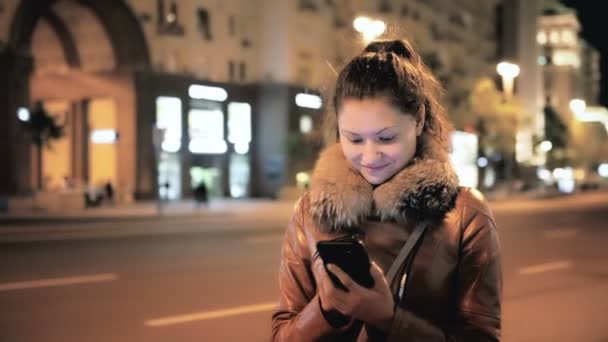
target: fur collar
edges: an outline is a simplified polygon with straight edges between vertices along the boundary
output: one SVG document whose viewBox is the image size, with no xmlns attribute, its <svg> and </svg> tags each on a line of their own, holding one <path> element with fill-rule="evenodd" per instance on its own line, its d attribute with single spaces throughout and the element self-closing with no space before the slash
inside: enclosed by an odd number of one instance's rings
<svg viewBox="0 0 608 342">
<path fill-rule="evenodd" d="M 320 229 L 326 232 L 346 232 L 358 228 L 369 216 L 379 216 L 381 220 L 393 220 L 399 223 L 404 223 L 408 220 L 420 220 L 441 221 L 446 213 L 454 207 L 458 189 L 458 179 L 447 158 L 447 153 L 424 152 L 389 180 L 374 189 L 357 171 L 351 168 L 343 153 L 339 144 L 335 144 L 322 151 L 313 173 L 311 187 L 309 192 L 310 212 Z"/>
</svg>

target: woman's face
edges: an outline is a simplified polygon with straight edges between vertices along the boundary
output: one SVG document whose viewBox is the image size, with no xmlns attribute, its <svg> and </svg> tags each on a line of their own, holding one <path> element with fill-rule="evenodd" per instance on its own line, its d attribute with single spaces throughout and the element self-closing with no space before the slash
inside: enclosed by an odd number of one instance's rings
<svg viewBox="0 0 608 342">
<path fill-rule="evenodd" d="M 418 121 L 411 115 L 405 114 L 393 106 L 385 98 L 354 99 L 348 98 L 343 100 L 338 113 L 338 127 L 340 135 L 340 143 L 345 157 L 358 172 L 370 183 L 374 185 L 381 184 L 390 178 L 403 168 L 414 156 L 416 151 L 416 141 L 422 130 L 424 122 L 424 118 Z"/>
</svg>

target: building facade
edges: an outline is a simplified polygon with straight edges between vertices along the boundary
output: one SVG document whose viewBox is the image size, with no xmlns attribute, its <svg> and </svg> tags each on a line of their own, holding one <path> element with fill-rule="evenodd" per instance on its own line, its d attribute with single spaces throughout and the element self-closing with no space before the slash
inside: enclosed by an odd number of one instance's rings
<svg viewBox="0 0 608 342">
<path fill-rule="evenodd" d="M 468 91 L 477 78 L 492 73 L 496 62 L 494 13 L 497 1 L 435 0 L 420 1 L 300 0 L 221 1 L 209 0 L 97 0 L 4 1 L 0 8 L 0 90 L 1 163 L 7 166 L 0 175 L 0 194 L 11 196 L 64 187 L 67 179 L 82 186 L 112 183 L 122 201 L 158 197 L 177 198 L 190 197 L 193 188 L 204 181 L 214 196 L 275 196 L 284 184 L 295 184 L 295 174 L 311 168 L 315 153 L 304 153 L 301 160 L 289 156 L 301 142 L 309 143 L 318 151 L 321 116 L 329 108 L 327 98 L 338 69 L 366 43 L 353 29 L 353 18 L 363 15 L 386 21 L 389 35 L 411 37 L 420 48 L 428 64 L 440 75 L 447 89 L 446 105 L 457 121 L 458 111 L 466 102 Z M 39 101 L 66 126 L 65 135 L 43 151 L 42 162 L 37 161 L 17 114 Z M 40 185 L 35 174 L 42 173 Z"/>
</svg>

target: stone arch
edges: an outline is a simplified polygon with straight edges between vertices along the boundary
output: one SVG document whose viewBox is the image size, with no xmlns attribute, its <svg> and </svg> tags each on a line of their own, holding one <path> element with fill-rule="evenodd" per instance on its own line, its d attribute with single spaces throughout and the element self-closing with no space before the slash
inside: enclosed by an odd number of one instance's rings
<svg viewBox="0 0 608 342">
<path fill-rule="evenodd" d="M 64 22 L 54 11 L 53 6 L 62 0 L 21 0 L 14 12 L 10 26 L 7 44 L 0 47 L 0 114 L 0 152 L 0 164 L 9 166 L 0 170 L 0 202 L 5 195 L 31 194 L 33 189 L 30 173 L 32 166 L 29 143 L 20 131 L 16 114 L 18 107 L 29 107 L 32 88 L 30 77 L 33 71 L 33 39 L 37 24 L 41 19 L 48 23 L 57 35 L 69 66 L 79 70 L 84 61 L 80 59 L 77 43 L 70 31 L 69 22 Z M 119 73 L 112 73 L 120 81 L 116 82 L 111 80 L 105 83 L 126 85 L 131 83 L 130 79 L 134 77 L 136 71 L 150 70 L 150 54 L 142 28 L 136 15 L 125 0 L 70 0 L 75 4 L 89 10 L 98 20 L 108 39 L 115 63 L 113 69 Z M 130 108 L 133 99 L 129 98 L 121 103 L 122 108 Z"/>
<path fill-rule="evenodd" d="M 117 69 L 147 69 L 150 65 L 150 57 L 144 34 L 135 15 L 127 4 L 122 0 L 106 0 L 102 1 L 88 0 L 78 0 L 77 3 L 91 9 L 99 19 L 109 38 L 114 52 Z M 51 7 L 58 0 L 22 0 L 16 11 L 11 25 L 8 46 L 14 51 L 20 54 L 30 55 L 32 38 L 37 21 L 42 18 L 49 19 L 54 18 Z M 66 56 L 70 59 L 72 55 L 68 49 Z M 69 41 L 64 46 L 70 47 Z"/>
</svg>

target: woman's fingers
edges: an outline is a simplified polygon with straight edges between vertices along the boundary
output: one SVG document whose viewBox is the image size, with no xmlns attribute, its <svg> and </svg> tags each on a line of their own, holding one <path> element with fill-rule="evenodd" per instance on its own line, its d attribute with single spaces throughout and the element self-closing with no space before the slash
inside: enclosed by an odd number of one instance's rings
<svg viewBox="0 0 608 342">
<path fill-rule="evenodd" d="M 338 279 L 348 290 L 349 291 L 357 290 L 360 285 L 355 282 L 352 278 L 341 269 L 337 266 L 333 264 L 328 264 L 327 267 L 328 271 L 335 275 Z"/>
<path fill-rule="evenodd" d="M 386 279 L 384 273 L 380 267 L 374 262 L 373 261 L 371 262 L 370 271 L 371 275 L 374 281 L 374 285 L 376 285 L 380 282 L 386 282 Z"/>
</svg>

